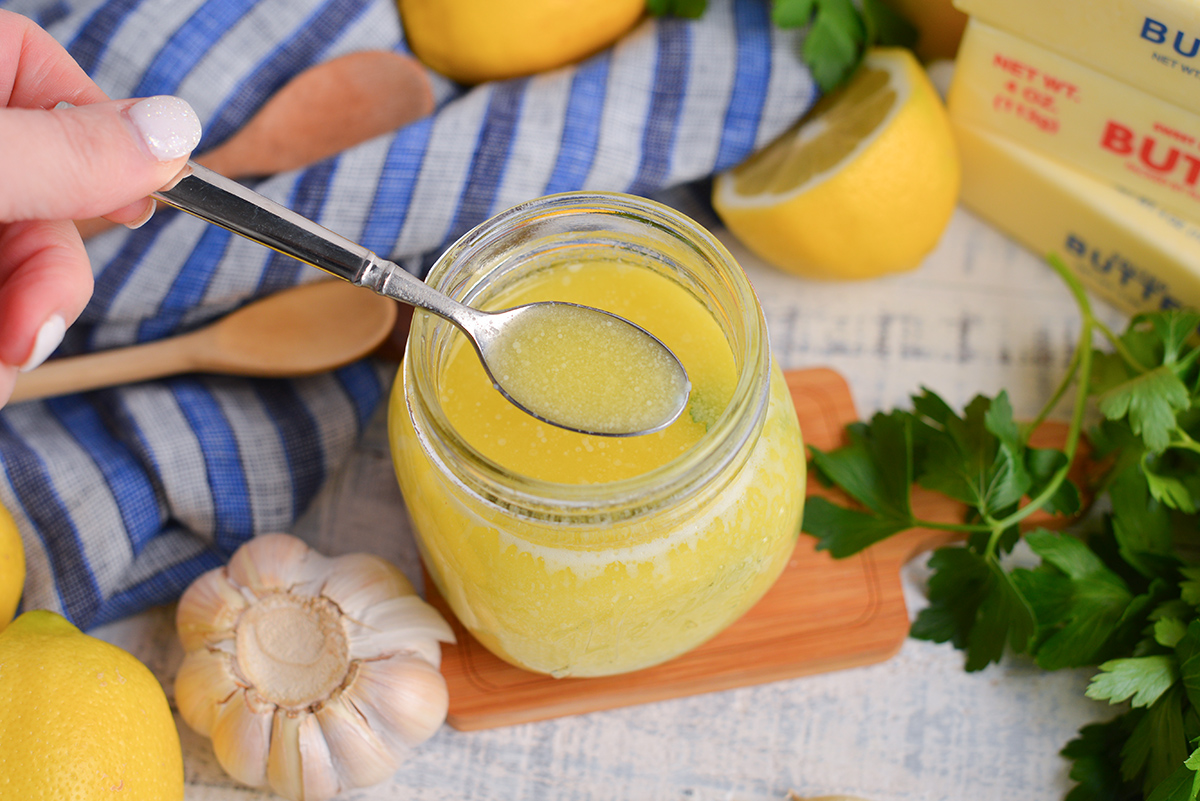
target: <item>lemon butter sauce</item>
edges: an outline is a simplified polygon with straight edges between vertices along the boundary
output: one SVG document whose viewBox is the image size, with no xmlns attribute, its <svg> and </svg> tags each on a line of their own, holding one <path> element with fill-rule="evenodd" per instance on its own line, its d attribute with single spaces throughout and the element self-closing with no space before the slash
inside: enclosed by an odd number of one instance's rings
<svg viewBox="0 0 1200 801">
<path fill-rule="evenodd" d="M 659 430 L 676 418 L 688 391 L 688 381 L 678 362 L 657 340 L 618 317 L 596 314 L 592 308 L 568 303 L 544 303 L 526 306 L 490 347 L 488 362 L 494 382 L 515 402 L 538 417 L 578 431 L 621 435 Z"/>
</svg>

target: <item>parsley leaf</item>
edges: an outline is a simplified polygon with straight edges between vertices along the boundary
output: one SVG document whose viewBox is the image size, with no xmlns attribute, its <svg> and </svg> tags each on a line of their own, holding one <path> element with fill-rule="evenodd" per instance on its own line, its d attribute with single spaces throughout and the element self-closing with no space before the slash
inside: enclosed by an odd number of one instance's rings
<svg viewBox="0 0 1200 801">
<path fill-rule="evenodd" d="M 869 426 L 857 424 L 847 427 L 848 446 L 827 453 L 811 447 L 814 465 L 823 475 L 846 491 L 851 497 L 875 513 L 892 519 L 912 521 L 912 515 L 909 497 L 912 480 L 913 445 L 911 419 L 909 415 L 899 412 L 875 414 Z"/>
<path fill-rule="evenodd" d="M 1086 697 L 1117 703 L 1130 700 L 1133 707 L 1144 707 L 1153 703 L 1179 680 L 1178 666 L 1173 656 L 1157 655 L 1152 656 L 1111 660 L 1100 665 L 1100 673 L 1093 677 L 1085 693 Z"/>
<path fill-rule="evenodd" d="M 1158 785 L 1166 781 L 1189 756 L 1186 739 L 1183 732 L 1182 689 L 1176 685 L 1163 694 L 1145 710 L 1134 710 L 1137 722 L 1121 753 L 1121 771 L 1125 780 L 1136 780 L 1140 775 L 1144 794 L 1150 795 Z"/>
<path fill-rule="evenodd" d="M 928 584 L 929 605 L 918 613 L 910 631 L 912 637 L 941 643 L 950 642 L 959 650 L 965 649 L 986 589 L 989 571 L 982 557 L 967 548 L 944 547 L 935 550 L 928 561 L 928 567 L 933 571 Z"/>
<path fill-rule="evenodd" d="M 928 441 L 928 451 L 919 483 L 925 488 L 941 492 L 979 509 L 982 514 L 995 514 L 1018 502 L 1033 483 L 1026 470 L 1018 430 L 1012 418 L 1012 409 L 1004 392 L 993 400 L 978 396 L 967 406 L 963 417 L 953 414 L 945 415 L 927 392 L 913 401 L 918 411 L 924 411 L 933 426 Z"/>
<path fill-rule="evenodd" d="M 813 466 L 820 475 L 836 484 L 866 508 L 866 512 L 843 508 L 820 498 L 807 500 L 802 529 L 819 538 L 818 547 L 839 558 L 853 554 L 878 541 L 915 525 L 910 502 L 912 478 L 913 449 L 911 416 L 901 412 L 874 415 L 869 425 L 857 424 L 847 428 L 850 444 L 828 453 L 810 446 Z"/>
<path fill-rule="evenodd" d="M 1034 653 L 1039 666 L 1049 670 L 1093 664 L 1095 659 L 1129 609 L 1134 596 L 1122 579 L 1107 567 L 1087 545 L 1075 537 L 1039 530 L 1026 535 L 1026 540 L 1033 552 L 1042 558 L 1043 564 L 1034 570 L 1018 569 L 1013 571 L 1013 581 L 1030 603 L 1038 624 L 1038 644 Z"/>
<path fill-rule="evenodd" d="M 1181 593 L 1181 599 L 1186 603 L 1195 607 L 1200 607 L 1200 567 L 1194 566 L 1181 568 L 1180 573 L 1183 578 L 1179 585 Z"/>
<path fill-rule="evenodd" d="M 1036 623 L 1030 605 L 1013 581 L 1010 574 L 1006 573 L 994 558 L 987 557 L 990 579 L 988 591 L 980 607 L 976 623 L 969 637 L 967 652 L 966 671 L 980 670 L 991 662 L 998 662 L 1003 654 L 1005 641 L 1011 650 L 1018 653 L 1027 652 L 1035 633 Z"/>
<path fill-rule="evenodd" d="M 1121 777 L 1120 758 L 1121 751 L 1128 739 L 1130 726 L 1127 717 L 1122 715 L 1106 723 L 1092 724 L 1082 727 L 1077 738 L 1067 743 L 1060 754 L 1073 762 L 1069 777 L 1079 784 L 1066 795 L 1065 801 L 1141 801 L 1142 795 L 1137 785 Z"/>
<path fill-rule="evenodd" d="M 867 33 L 867 41 L 886 46 L 895 46 L 913 49 L 919 37 L 919 31 L 911 22 L 882 0 L 862 0 L 862 11 Z"/>
<path fill-rule="evenodd" d="M 850 0 L 815 0 L 815 13 L 810 28 L 802 46 L 802 55 L 819 87 L 828 93 L 846 81 L 857 67 L 863 54 L 866 32 L 864 23 Z"/>
<path fill-rule="evenodd" d="M 1200 326 L 1200 311 L 1181 309 L 1174 309 L 1160 314 L 1150 315 L 1139 315 L 1133 322 L 1134 327 L 1148 321 L 1161 342 L 1162 364 L 1176 364 L 1195 357 L 1189 353 L 1187 343 Z"/>
<path fill-rule="evenodd" d="M 1176 428 L 1175 414 L 1190 407 L 1190 395 L 1187 388 L 1170 367 L 1164 365 L 1130 379 L 1113 387 L 1098 398 L 1099 409 L 1110 419 L 1117 419 L 1128 416 L 1133 433 L 1141 437 L 1152 452 L 1163 452 L 1171 442 L 1171 433 Z"/>
<path fill-rule="evenodd" d="M 840 506 L 820 497 L 809 497 L 806 502 L 802 530 L 818 538 L 817 550 L 828 550 L 834 558 L 842 558 L 852 555 L 881 540 L 912 527 L 911 521 L 885 518 Z"/>
<path fill-rule="evenodd" d="M 686 18 L 701 18 L 707 9 L 707 0 L 646 0 L 647 9 L 652 15 L 659 16 L 669 15 Z"/>
<path fill-rule="evenodd" d="M 1006 645 L 1016 652 L 1026 652 L 1035 632 L 1035 621 L 1028 602 L 994 558 L 982 556 L 967 548 L 946 547 L 936 550 L 928 563 L 935 571 L 929 582 L 930 605 L 919 613 L 909 634 L 915 638 L 943 642 L 949 640 L 967 652 L 966 671 L 976 671 L 1000 660 Z"/>
<path fill-rule="evenodd" d="M 1025 468 L 1031 482 L 1026 494 L 1032 496 L 1040 495 L 1050 484 L 1056 473 L 1067 465 L 1067 456 L 1061 451 L 1048 448 L 1026 448 L 1025 453 Z M 1079 490 L 1071 480 L 1065 480 L 1060 483 L 1042 506 L 1045 511 L 1069 517 L 1076 515 L 1081 511 L 1082 505 Z"/>
<path fill-rule="evenodd" d="M 771 15 L 773 23 L 781 28 L 794 28 L 801 27 L 809 23 L 814 13 L 817 0 L 774 0 Z"/>
<path fill-rule="evenodd" d="M 1187 420 L 1187 424 L 1177 427 L 1175 434 L 1179 441 L 1178 445 L 1161 454 L 1144 454 L 1141 463 L 1152 496 L 1158 501 L 1171 508 L 1195 515 L 1200 499 L 1200 450 L 1196 443 L 1197 427 L 1190 419 L 1198 409 L 1194 406 L 1178 417 L 1181 422 Z"/>
<path fill-rule="evenodd" d="M 1111 420 L 1126 418 L 1133 433 L 1141 438 L 1152 453 L 1160 453 L 1171 444 L 1178 427 L 1176 415 L 1191 407 L 1191 392 L 1181 376 L 1193 370 L 1200 351 L 1188 346 L 1188 339 L 1200 321 L 1200 312 L 1181 310 L 1172 310 L 1153 314 L 1136 315 L 1119 339 L 1115 340 L 1117 353 L 1098 355 L 1091 390 L 1096 394 L 1100 410 Z"/>
<path fill-rule="evenodd" d="M 1188 626 L 1183 637 L 1177 641 L 1173 647 L 1175 655 L 1178 661 L 1178 668 L 1184 690 L 1190 702 L 1194 708 L 1200 701 L 1200 620 L 1193 619 Z"/>
<path fill-rule="evenodd" d="M 1153 623 L 1153 637 L 1158 644 L 1168 648 L 1174 648 L 1187 634 L 1187 624 L 1178 617 L 1160 617 Z"/>
<path fill-rule="evenodd" d="M 1146 801 L 1195 801 L 1200 790 L 1200 776 L 1193 765 L 1200 750 L 1198 750 L 1181 765 L 1168 777 L 1155 787 L 1148 797 Z"/>
<path fill-rule="evenodd" d="M 1145 476 L 1137 465 L 1133 465 L 1115 476 L 1109 487 L 1109 496 L 1112 507 L 1112 529 L 1122 558 L 1145 577 L 1173 577 L 1180 561 L 1175 554 L 1170 514 L 1168 508 L 1153 497 Z"/>
</svg>

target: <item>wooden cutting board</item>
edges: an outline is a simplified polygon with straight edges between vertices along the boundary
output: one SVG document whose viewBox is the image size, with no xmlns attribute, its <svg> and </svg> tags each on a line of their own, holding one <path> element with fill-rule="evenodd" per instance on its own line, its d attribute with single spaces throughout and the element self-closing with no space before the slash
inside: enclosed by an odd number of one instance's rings
<svg viewBox="0 0 1200 801">
<path fill-rule="evenodd" d="M 892 537 L 854 556 L 838 560 L 814 549 L 815 539 L 801 533 L 792 558 L 771 590 L 747 613 L 717 637 L 686 654 L 660 666 L 614 677 L 557 679 L 516 668 L 486 651 L 458 622 L 429 580 L 426 585 L 430 602 L 444 614 L 454 629 L 458 643 L 443 647 L 442 671 L 449 689 L 448 723 L 459 730 L 486 729 L 775 681 L 881 662 L 896 654 L 907 635 L 910 621 L 902 593 L 900 568 L 915 555 L 952 541 L 956 535 L 920 528 Z M 823 450 L 842 445 L 845 425 L 858 419 L 848 386 L 837 372 L 820 368 L 786 373 L 805 441 Z M 913 499 L 914 511 L 925 520 L 958 520 L 963 509 L 944 497 L 917 491 Z M 1051 422 L 1037 433 L 1035 444 L 1061 444 L 1066 427 Z M 841 500 L 837 492 L 823 487 L 810 474 L 806 491 Z"/>
</svg>

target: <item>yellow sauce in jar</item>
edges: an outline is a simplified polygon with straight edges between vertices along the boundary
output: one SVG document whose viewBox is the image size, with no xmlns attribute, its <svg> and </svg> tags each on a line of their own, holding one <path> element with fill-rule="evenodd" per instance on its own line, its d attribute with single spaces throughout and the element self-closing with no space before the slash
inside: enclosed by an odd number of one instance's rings
<svg viewBox="0 0 1200 801">
<path fill-rule="evenodd" d="M 735 620 L 769 588 L 787 561 L 798 533 L 804 482 L 804 459 L 796 418 L 781 374 L 773 368 L 767 419 L 744 467 L 717 496 L 659 514 L 583 527 L 517 519 L 464 491 L 435 470 L 417 442 L 399 381 L 392 397 L 391 416 L 397 471 L 430 574 L 462 622 L 490 651 L 520 666 L 554 675 L 602 675 L 647 667 L 691 649 Z M 712 316 L 679 285 L 648 270 L 594 262 L 547 272 L 504 303 L 551 299 L 585 303 L 616 313 L 654 332 L 681 359 L 693 383 L 693 405 L 667 430 L 645 436 L 616 439 L 575 434 L 528 417 L 493 390 L 473 350 L 460 343 L 440 383 L 443 409 L 455 429 L 481 454 L 518 474 L 561 483 L 599 483 L 641 475 L 672 460 L 696 444 L 728 400 L 736 380 L 732 354 Z"/>
<path fill-rule="evenodd" d="M 664 430 L 643 436 L 614 438 L 583 435 L 552 426 L 520 411 L 494 390 L 477 356 L 460 335 L 439 386 L 441 407 L 458 433 L 483 455 L 526 477 L 571 484 L 600 483 L 640 475 L 669 461 L 695 444 L 726 406 L 738 380 L 733 355 L 713 316 L 677 283 L 651 270 L 611 261 L 571 262 L 539 273 L 536 279 L 523 282 L 516 293 L 506 294 L 488 304 L 497 309 L 550 299 L 587 305 L 617 314 L 656 335 L 681 361 L 693 386 L 688 407 L 676 422 Z M 588 383 L 568 380 L 561 388 L 579 394 L 581 405 L 590 403 Z"/>
</svg>

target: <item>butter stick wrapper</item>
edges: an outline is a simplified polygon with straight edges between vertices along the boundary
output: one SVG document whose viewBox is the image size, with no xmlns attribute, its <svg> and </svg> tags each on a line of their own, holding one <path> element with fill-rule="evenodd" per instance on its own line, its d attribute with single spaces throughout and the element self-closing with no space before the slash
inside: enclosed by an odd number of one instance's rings
<svg viewBox="0 0 1200 801">
<path fill-rule="evenodd" d="M 1200 4 L 1193 0 L 955 0 L 953 5 L 977 19 L 1039 45 L 1192 112 L 1200 114 Z"/>
<path fill-rule="evenodd" d="M 953 125 L 962 158 L 963 175 L 960 199 L 963 206 L 1039 256 L 1057 254 L 1095 295 L 1127 314 L 1184 306 L 1200 308 L 1200 226 L 1161 209 L 1153 203 L 1007 140 L 958 121 Z"/>
<path fill-rule="evenodd" d="M 1192 113 L 1040 47 L 972 19 L 962 41 L 947 101 L 951 115 L 957 120 L 1009 138 L 1026 147 L 1104 178 L 1185 218 L 1200 220 L 1200 114 Z"/>
</svg>

